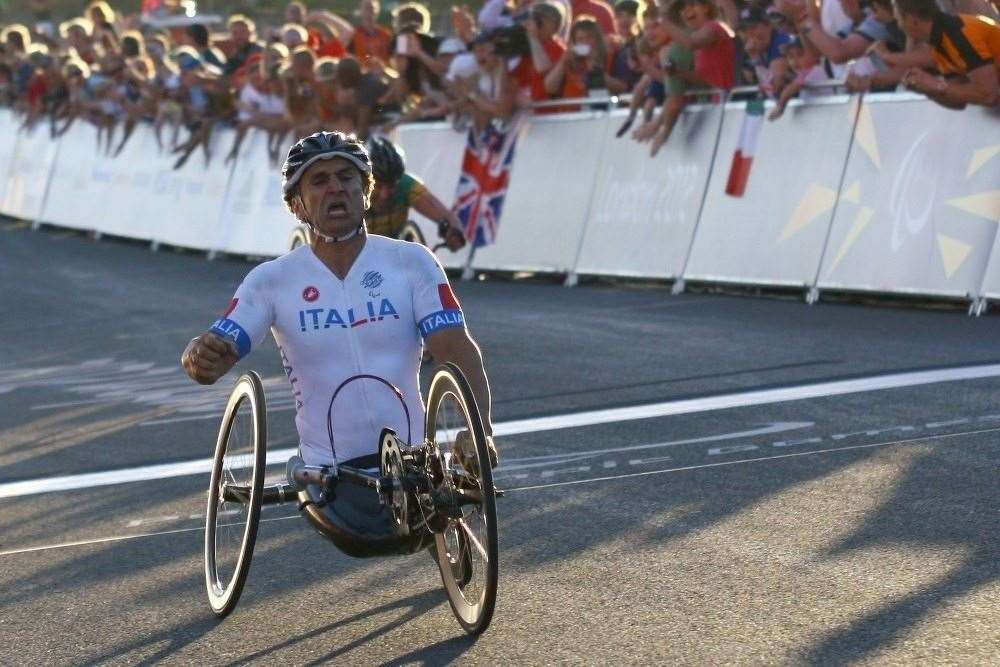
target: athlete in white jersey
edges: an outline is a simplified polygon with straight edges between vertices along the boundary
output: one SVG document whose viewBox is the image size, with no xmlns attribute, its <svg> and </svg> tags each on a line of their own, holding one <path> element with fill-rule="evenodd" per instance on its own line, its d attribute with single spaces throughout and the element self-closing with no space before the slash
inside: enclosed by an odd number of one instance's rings
<svg viewBox="0 0 1000 667">
<path fill-rule="evenodd" d="M 182 365 L 191 378 L 202 384 L 212 384 L 263 341 L 269 329 L 277 342 L 294 397 L 301 454 L 308 464 L 344 463 L 375 455 L 381 429 L 387 425 L 412 444 L 423 442 L 424 411 L 417 379 L 423 345 L 438 362 L 455 362 L 469 379 L 484 419 L 488 442 L 493 449 L 489 390 L 480 352 L 466 329 L 463 314 L 441 266 L 431 252 L 422 245 L 367 234 L 364 223 L 372 188 L 371 164 L 363 145 L 351 136 L 319 132 L 300 141 L 290 151 L 283 170 L 285 200 L 292 212 L 313 229 L 313 243 L 254 268 L 241 284 L 223 316 L 208 331 L 191 341 L 182 355 Z M 389 385 L 401 390 L 401 401 Z"/>
</svg>

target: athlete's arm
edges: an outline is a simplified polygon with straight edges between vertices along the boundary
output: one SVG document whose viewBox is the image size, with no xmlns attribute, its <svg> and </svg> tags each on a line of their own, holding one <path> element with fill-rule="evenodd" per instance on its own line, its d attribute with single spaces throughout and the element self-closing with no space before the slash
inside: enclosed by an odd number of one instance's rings
<svg viewBox="0 0 1000 667">
<path fill-rule="evenodd" d="M 431 193 L 427 191 L 418 198 L 412 203 L 412 207 L 427 218 L 436 222 L 446 222 L 451 226 L 461 230 L 461 225 L 456 215 Z"/>
<path fill-rule="evenodd" d="M 239 361 L 239 354 L 234 343 L 210 331 L 206 332 L 190 341 L 181 356 L 182 367 L 190 378 L 203 385 L 211 385 L 228 372 Z"/>
<path fill-rule="evenodd" d="M 224 375 L 243 357 L 250 353 L 251 349 L 262 342 L 274 318 L 268 301 L 260 292 L 260 266 L 248 275 L 223 314 L 207 331 L 189 342 L 181 356 L 181 364 L 187 375 L 200 384 L 207 385 L 213 384 Z"/>
<path fill-rule="evenodd" d="M 458 366 L 470 383 L 483 419 L 486 436 L 492 436 L 491 394 L 480 349 L 464 327 L 440 329 L 426 337 L 425 346 L 437 363 L 451 362 Z"/>
</svg>

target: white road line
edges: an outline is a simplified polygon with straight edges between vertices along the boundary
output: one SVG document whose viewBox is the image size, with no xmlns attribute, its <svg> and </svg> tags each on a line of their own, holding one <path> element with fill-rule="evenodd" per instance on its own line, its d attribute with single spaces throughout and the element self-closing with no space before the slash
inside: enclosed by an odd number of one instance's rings
<svg viewBox="0 0 1000 667">
<path fill-rule="evenodd" d="M 905 445 L 930 440 L 945 439 L 968 435 L 982 434 L 1000 431 L 1000 427 L 959 433 L 932 435 L 904 440 L 898 440 L 834 448 L 815 450 L 778 455 L 694 465 L 674 468 L 625 474 L 518 487 L 504 489 L 505 492 L 524 491 L 623 479 L 692 470 L 727 466 L 828 453 L 832 453 L 894 445 Z"/>
<path fill-rule="evenodd" d="M 100 538 L 17 549 L 0 551 L 0 557 L 49 550 L 129 540 L 150 537 L 197 531 L 204 531 L 204 525 L 199 527 L 176 529 L 171 530 Z M 290 516 L 260 519 L 260 523 L 286 520 L 300 517 L 291 514 Z"/>
<path fill-rule="evenodd" d="M 663 402 L 636 406 L 579 412 L 575 413 L 510 421 L 493 425 L 495 435 L 504 436 L 661 417 L 800 400 L 937 383 L 1000 377 L 1000 364 L 983 365 L 891 374 L 845 380 L 839 380 Z M 206 473 L 211 470 L 212 459 L 196 460 L 93 473 L 27 480 L 0 484 L 0 498 L 4 498 Z M 268 464 L 282 463 L 296 452 L 295 447 L 268 452 Z"/>
<path fill-rule="evenodd" d="M 632 478 L 702 469 L 753 463 L 782 459 L 881 447 L 895 445 L 906 445 L 931 440 L 941 440 L 973 435 L 998 432 L 1000 427 L 973 431 L 945 434 L 939 434 L 903 440 L 897 440 L 827 449 L 798 452 L 772 456 L 727 461 L 665 469 L 585 479 L 509 488 L 505 489 L 505 493 L 534 490 Z M 197 531 L 204 531 L 204 526 L 121 536 L 109 537 L 1 551 L 0 557 L 49 550 L 119 541 Z M 281 517 L 260 519 L 261 523 L 298 518 L 298 514 Z M 528 474 L 514 474 L 513 478 L 525 478 Z"/>
</svg>

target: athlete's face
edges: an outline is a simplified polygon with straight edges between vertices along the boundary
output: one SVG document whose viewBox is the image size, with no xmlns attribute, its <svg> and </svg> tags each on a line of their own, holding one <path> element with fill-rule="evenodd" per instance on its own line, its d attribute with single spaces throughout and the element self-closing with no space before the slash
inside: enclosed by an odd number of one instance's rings
<svg viewBox="0 0 1000 667">
<path fill-rule="evenodd" d="M 308 168 L 300 181 L 299 195 L 306 219 L 314 225 L 320 233 L 332 236 L 340 236 L 350 232 L 360 224 L 365 210 L 365 178 L 354 164 L 343 158 L 337 157 L 329 160 L 318 161 Z"/>
</svg>

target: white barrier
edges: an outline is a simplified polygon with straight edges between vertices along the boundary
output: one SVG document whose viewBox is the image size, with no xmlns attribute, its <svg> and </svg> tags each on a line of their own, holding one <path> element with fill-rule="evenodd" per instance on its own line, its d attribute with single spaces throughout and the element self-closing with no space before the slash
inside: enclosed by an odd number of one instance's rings
<svg viewBox="0 0 1000 667">
<path fill-rule="evenodd" d="M 778 285 L 812 285 L 821 256 L 851 138 L 857 106 L 845 96 L 831 96 L 818 103 L 790 104 L 783 117 L 775 121 L 763 120 L 745 193 L 742 197 L 728 196 L 725 191 L 734 152 L 738 146 L 745 117 L 745 103 L 727 103 L 716 163 L 709 185 L 707 197 L 684 279 Z"/>
<path fill-rule="evenodd" d="M 819 288 L 957 296 L 978 294 L 1000 220 L 1000 158 L 1000 116 L 977 107 L 953 112 L 913 95 L 868 96 L 860 110 L 854 145 L 845 172 L 844 184 L 820 275 Z"/>
<path fill-rule="evenodd" d="M 792 105 L 785 118 L 763 126 L 745 197 L 732 199 L 723 192 L 743 114 L 742 105 L 687 110 L 661 158 L 649 159 L 645 147 L 613 136 L 625 112 L 586 112 L 533 118 L 522 127 L 496 244 L 477 250 L 472 263 L 475 268 L 652 277 L 682 277 L 759 284 L 816 285 L 820 288 L 1000 298 L 1000 114 L 975 107 L 954 113 L 911 94 L 867 96 L 862 106 L 843 97 Z M 234 136 L 229 131 L 215 132 L 212 163 L 207 166 L 198 151 L 181 170 L 173 170 L 175 156 L 158 148 L 151 127 L 139 126 L 120 157 L 111 159 L 98 149 L 95 129 L 81 121 L 54 142 L 44 122 L 32 133 L 19 133 L 19 119 L 0 109 L 0 212 L 16 217 L 200 249 L 254 255 L 278 255 L 285 251 L 293 222 L 281 202 L 278 170 L 268 162 L 262 133 L 250 134 L 235 165 L 222 164 Z M 466 136 L 441 123 L 400 127 L 396 136 L 408 152 L 408 164 L 447 205 L 454 196 Z M 468 254 L 440 253 L 446 266 L 461 267 Z M 436 238 L 434 224 L 417 217 L 429 242 Z"/>
<path fill-rule="evenodd" d="M 145 125 L 138 126 L 119 157 L 110 157 L 97 147 L 95 128 L 78 121 L 60 140 L 60 161 L 54 166 L 43 221 L 59 225 L 197 249 L 210 250 L 219 225 L 219 214 L 226 191 L 229 169 L 222 169 L 218 152 L 225 141 L 217 132 L 212 144 L 216 153 L 207 167 L 199 150 L 179 171 L 172 168 L 177 156 L 157 146 L 152 128 Z"/>
<path fill-rule="evenodd" d="M 466 142 L 466 133 L 455 131 L 449 123 L 406 124 L 397 128 L 396 139 L 405 150 L 407 170 L 421 177 L 430 191 L 448 207 L 454 199 Z M 412 210 L 412 218 L 419 226 L 428 244 L 434 246 L 438 241 L 437 224 Z M 456 268 L 465 266 L 470 250 L 466 249 L 456 253 L 444 249 L 438 252 L 438 258 L 445 267 Z"/>
<path fill-rule="evenodd" d="M 297 222 L 288 212 L 282 199 L 280 169 L 270 161 L 267 148 L 267 133 L 253 129 L 246 136 L 232 171 L 218 226 L 218 234 L 213 237 L 213 247 L 222 251 L 237 254 L 272 256 L 283 254 L 288 248 L 290 235 Z M 222 148 L 225 153 L 229 152 L 234 136 L 230 132 Z"/>
<path fill-rule="evenodd" d="M 599 159 L 599 146 L 606 133 L 607 113 L 587 112 L 580 114 L 537 117 L 522 126 L 515 151 L 508 189 L 495 244 L 477 249 L 471 265 L 477 269 L 568 273 L 573 268 L 587 215 Z"/>
<path fill-rule="evenodd" d="M 615 134 L 627 115 L 625 110 L 614 112 L 605 128 L 603 158 L 598 162 L 596 183 L 575 272 L 585 274 L 664 278 L 679 277 L 687 254 L 710 172 L 722 111 L 719 105 L 695 106 L 682 114 L 670 139 L 655 158 L 649 158 L 649 144 L 638 144 L 627 135 L 616 139 Z"/>
<path fill-rule="evenodd" d="M 0 201 L 0 213 L 13 217 L 35 221 L 40 219 L 51 170 L 55 161 L 59 143 L 51 138 L 48 122 L 39 122 L 29 131 L 17 133 L 18 119 L 8 116 L 10 132 L 18 137 L 9 165 L 2 201 Z"/>
<path fill-rule="evenodd" d="M 0 109 L 0 202 L 3 202 L 7 185 L 9 171 L 13 162 L 19 135 L 16 129 L 16 122 L 11 112 L 6 109 Z"/>
</svg>

